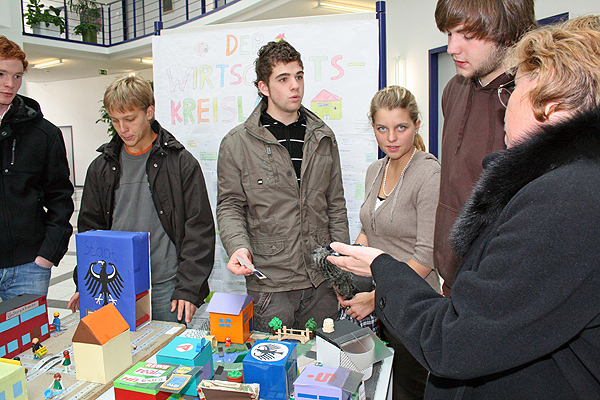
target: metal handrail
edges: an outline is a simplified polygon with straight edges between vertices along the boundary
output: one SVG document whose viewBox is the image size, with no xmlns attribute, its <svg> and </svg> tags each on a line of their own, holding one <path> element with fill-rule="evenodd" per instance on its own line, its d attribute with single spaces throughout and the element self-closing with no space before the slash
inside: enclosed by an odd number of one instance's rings
<svg viewBox="0 0 600 400">
<path fill-rule="evenodd" d="M 160 26 L 164 29 L 173 28 L 196 20 L 242 0 L 132 0 L 128 2 L 117 0 L 106 3 L 93 1 L 99 7 L 93 10 L 98 12 L 92 16 L 82 16 L 70 10 L 66 0 L 44 0 L 45 9 L 51 6 L 61 9 L 60 15 L 63 19 L 65 24 L 65 32 L 61 34 L 59 28 L 51 23 L 48 27 L 43 23 L 39 26 L 30 26 L 26 24 L 27 5 L 32 0 L 21 0 L 23 34 L 25 35 L 106 47 L 136 40 L 155 34 L 155 26 Z M 97 32 L 89 32 L 84 35 L 76 35 L 74 31 L 82 22 L 90 22 L 98 27 Z"/>
</svg>

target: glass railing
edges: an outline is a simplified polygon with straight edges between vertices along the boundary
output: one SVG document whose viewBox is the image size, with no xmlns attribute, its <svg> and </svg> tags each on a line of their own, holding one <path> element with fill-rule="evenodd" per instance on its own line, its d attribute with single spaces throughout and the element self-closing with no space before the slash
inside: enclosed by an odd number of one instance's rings
<svg viewBox="0 0 600 400">
<path fill-rule="evenodd" d="M 118 0 L 107 3 L 85 0 L 21 0 L 22 8 L 23 34 L 28 35 L 84 43 L 100 46 L 110 46 L 152 35 L 156 30 L 170 28 L 190 22 L 240 0 Z"/>
</svg>

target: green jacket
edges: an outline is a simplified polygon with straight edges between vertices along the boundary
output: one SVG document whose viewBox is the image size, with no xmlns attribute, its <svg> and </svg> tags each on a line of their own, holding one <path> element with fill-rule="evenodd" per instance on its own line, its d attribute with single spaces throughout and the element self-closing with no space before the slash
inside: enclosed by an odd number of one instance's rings
<svg viewBox="0 0 600 400">
<path fill-rule="evenodd" d="M 218 179 L 217 219 L 221 240 L 229 255 L 241 248 L 246 248 L 251 252 L 253 264 L 270 279 L 259 280 L 253 276 L 247 277 L 247 288 L 254 291 L 275 292 L 301 289 L 320 285 L 326 279 L 311 266 L 310 252 L 318 247 L 328 245 L 331 241 L 349 242 L 348 224 L 337 141 L 331 129 L 312 112 L 302 107 L 301 111 L 306 117 L 307 122 L 303 155 L 300 187 L 288 152 L 260 122 L 260 116 L 267 103 L 263 100 L 245 122 L 229 132 L 221 142 L 217 169 Z"/>
</svg>

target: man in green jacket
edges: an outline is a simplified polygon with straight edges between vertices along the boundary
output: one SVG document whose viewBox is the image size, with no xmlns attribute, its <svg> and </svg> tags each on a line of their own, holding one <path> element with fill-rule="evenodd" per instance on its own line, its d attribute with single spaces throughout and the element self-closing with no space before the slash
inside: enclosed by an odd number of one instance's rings
<svg viewBox="0 0 600 400">
<path fill-rule="evenodd" d="M 261 331 L 269 331 L 268 323 L 274 317 L 279 317 L 288 328 L 303 328 L 308 319 L 313 318 L 321 325 L 324 318 L 334 318 L 338 310 L 337 300 L 333 290 L 322 275 L 311 266 L 310 251 L 334 241 L 350 242 L 337 141 L 331 129 L 313 113 L 301 105 L 304 89 L 304 73 L 300 55 L 287 41 L 269 42 L 260 49 L 255 64 L 257 78 L 255 82 L 262 100 L 246 121 L 229 132 L 221 143 L 218 162 L 218 185 L 217 218 L 222 243 L 230 256 L 227 269 L 237 275 L 245 275 L 248 292 L 254 299 L 254 329 Z M 267 278 L 259 279 L 247 265 L 258 269 Z"/>
</svg>

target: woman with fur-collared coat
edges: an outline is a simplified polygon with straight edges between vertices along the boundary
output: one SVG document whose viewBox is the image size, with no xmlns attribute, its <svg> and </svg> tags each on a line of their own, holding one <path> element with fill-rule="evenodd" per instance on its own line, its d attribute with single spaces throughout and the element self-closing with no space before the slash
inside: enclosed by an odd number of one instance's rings
<svg viewBox="0 0 600 400">
<path fill-rule="evenodd" d="M 509 64 L 516 72 L 516 87 L 508 103 L 505 122 L 507 150 L 492 154 L 484 160 L 484 172 L 453 230 L 454 249 L 462 259 L 453 288 L 452 299 L 444 298 L 432 290 L 411 268 L 376 249 L 332 244 L 333 249 L 353 257 L 329 257 L 330 261 L 355 273 L 373 276 L 377 284 L 375 293 L 376 313 L 415 357 L 430 371 L 425 398 L 506 399 L 587 399 L 600 398 L 600 166 L 600 30 L 584 26 L 599 26 L 581 20 L 534 31 L 525 35 L 509 56 Z M 500 91 L 499 96 L 505 102 L 507 93 Z M 598 17 L 586 17 L 591 22 L 599 22 Z"/>
</svg>

